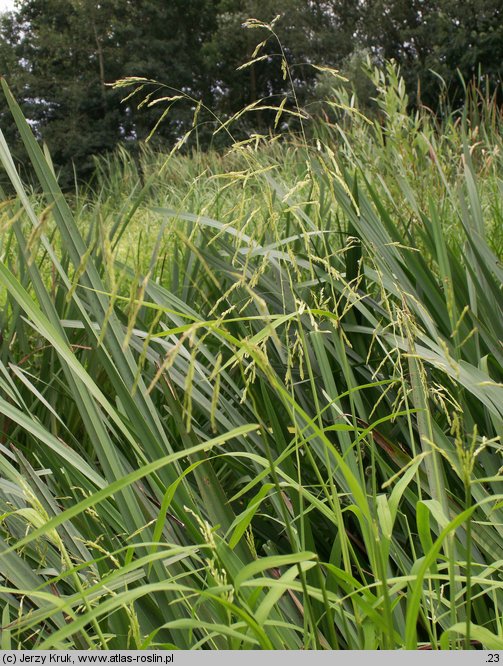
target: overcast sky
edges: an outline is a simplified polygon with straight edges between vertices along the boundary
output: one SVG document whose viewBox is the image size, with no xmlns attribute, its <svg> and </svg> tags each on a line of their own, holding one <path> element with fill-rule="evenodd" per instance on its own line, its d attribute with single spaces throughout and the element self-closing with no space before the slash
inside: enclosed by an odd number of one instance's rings
<svg viewBox="0 0 503 666">
<path fill-rule="evenodd" d="M 13 8 L 14 2 L 14 0 L 0 0 L 0 11 L 5 11 Z"/>
</svg>

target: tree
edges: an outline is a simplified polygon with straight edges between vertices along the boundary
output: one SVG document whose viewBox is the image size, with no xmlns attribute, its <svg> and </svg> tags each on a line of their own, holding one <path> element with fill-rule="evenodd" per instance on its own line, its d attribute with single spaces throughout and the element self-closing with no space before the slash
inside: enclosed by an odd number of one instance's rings
<svg viewBox="0 0 503 666">
<path fill-rule="evenodd" d="M 139 76 L 149 78 L 171 87 L 173 92 L 179 91 L 212 105 L 213 89 L 212 82 L 207 72 L 202 47 L 216 29 L 216 4 L 210 0 L 172 0 L 168 2 L 160 0 L 144 0 L 131 3 L 130 18 L 127 23 L 123 22 L 120 29 L 120 39 L 123 46 L 121 76 Z M 141 140 L 146 138 L 162 111 L 162 107 L 150 108 L 143 107 L 139 113 L 134 103 L 128 105 L 128 112 L 131 116 L 136 137 Z M 190 106 L 181 104 L 176 108 L 176 122 L 169 119 L 158 128 L 157 137 L 173 140 L 185 131 L 192 118 Z"/>
<path fill-rule="evenodd" d="M 358 20 L 358 0 L 241 0 L 219 0 L 217 7 L 218 28 L 204 47 L 208 71 L 214 82 L 218 111 L 226 117 L 261 99 L 268 100 L 270 104 L 279 104 L 282 98 L 291 92 L 290 75 L 295 87 L 297 100 L 302 104 L 309 99 L 317 76 L 316 64 L 340 64 L 351 53 Z M 276 113 L 254 113 L 250 123 L 259 129 L 265 129 L 273 123 Z M 269 24 L 278 16 L 278 20 L 274 22 L 274 34 L 264 28 L 242 30 L 247 20 L 251 18 Z M 284 57 L 290 70 L 287 78 L 281 64 Z M 238 68 L 250 59 L 255 59 L 254 63 L 243 69 Z M 260 50 L 256 50 L 257 44 L 262 44 Z"/>
<path fill-rule="evenodd" d="M 487 76 L 492 90 L 500 85 L 503 65 L 503 8 L 499 0 L 376 0 L 365 3 L 362 20 L 365 29 L 362 35 L 362 42 L 371 49 L 378 60 L 394 58 L 399 64 L 411 92 L 416 88 L 419 80 L 421 100 L 434 108 L 438 101 L 439 79 L 434 72 L 443 78 L 450 90 L 450 100 L 454 105 L 462 103 L 464 95 L 461 79 L 468 82 L 480 72 Z M 419 101 L 412 96 L 413 101 Z"/>
<path fill-rule="evenodd" d="M 500 82 L 503 57 L 503 9 L 499 0 L 19 0 L 16 11 L 0 18 L 0 66 L 37 133 L 47 143 L 64 186 L 73 184 L 73 163 L 80 178 L 88 178 L 93 168 L 93 156 L 112 149 L 121 141 L 132 147 L 147 137 L 163 113 L 163 104 L 139 106 L 136 96 L 121 104 L 121 91 L 107 85 L 121 78 L 131 76 L 152 78 L 205 104 L 224 119 L 262 98 L 274 107 L 287 95 L 290 108 L 297 100 L 302 105 L 311 102 L 318 74 L 312 64 L 351 69 L 357 60 L 354 56 L 364 48 L 378 63 L 392 57 L 399 63 L 410 93 L 420 89 L 421 98 L 410 96 L 412 103 L 422 102 L 435 107 L 439 82 L 432 69 L 446 80 L 455 104 L 464 98 L 458 72 L 467 80 L 482 70 L 494 90 Z M 196 102 L 178 104 L 159 127 L 155 139 L 164 146 L 181 137 L 191 125 Z M 275 111 L 263 111 L 242 116 L 237 134 L 268 130 L 275 123 Z M 250 17 L 268 24 L 278 15 L 273 34 L 265 28 L 244 30 L 242 26 Z M 204 144 L 212 141 L 212 126 L 206 124 L 198 135 Z M 4 106 L 0 103 L 4 132 L 11 132 Z M 255 61 L 243 70 L 238 67 L 251 58 Z M 296 101 L 292 97 L 290 75 L 296 89 Z M 283 62 L 287 62 L 289 77 L 285 77 Z"/>
<path fill-rule="evenodd" d="M 189 7 L 182 1 L 140 0 L 23 0 L 16 12 L 3 19 L 1 25 L 0 56 L 2 68 L 23 105 L 23 109 L 41 137 L 49 146 L 54 163 L 62 169 L 61 178 L 63 186 L 71 185 L 74 165 L 80 178 L 88 178 L 93 169 L 93 156 L 112 149 L 121 141 L 133 143 L 147 135 L 159 112 L 155 109 L 138 111 L 134 104 L 121 104 L 121 93 L 107 85 L 125 76 L 148 76 L 179 88 L 187 85 L 198 97 L 208 92 L 209 86 L 203 74 L 199 54 L 201 43 L 212 20 L 211 3 L 207 0 L 193 0 Z M 165 124 L 160 134 L 171 138 L 181 129 Z"/>
<path fill-rule="evenodd" d="M 120 72 L 116 56 L 114 16 L 119 4 L 118 0 L 105 0 L 99 3 L 88 0 L 31 0 L 21 4 L 18 11 L 2 23 L 4 49 L 7 42 L 16 58 L 17 66 L 11 77 L 7 76 L 16 96 L 21 97 L 24 111 L 43 140 L 48 143 L 55 165 L 66 167 L 62 177 L 65 186 L 72 180 L 72 162 L 84 178 L 93 169 L 92 154 L 113 148 L 121 137 L 120 113 L 117 94 L 107 88 L 106 81 L 114 79 Z"/>
</svg>

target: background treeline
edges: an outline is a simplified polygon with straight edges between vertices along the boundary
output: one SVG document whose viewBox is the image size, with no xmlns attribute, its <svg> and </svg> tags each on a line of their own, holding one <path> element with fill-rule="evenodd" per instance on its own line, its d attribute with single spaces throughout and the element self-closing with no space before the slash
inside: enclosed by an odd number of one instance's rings
<svg viewBox="0 0 503 666">
<path fill-rule="evenodd" d="M 320 107 L 313 103 L 323 95 L 323 76 L 313 63 L 339 68 L 357 82 L 359 65 L 368 56 L 375 62 L 396 58 L 411 94 L 411 103 L 437 107 L 441 85 L 453 106 L 464 97 L 462 82 L 477 78 L 492 90 L 499 84 L 503 59 L 503 12 L 501 0 L 100 0 L 20 0 L 15 11 L 2 16 L 0 27 L 0 67 L 38 134 L 48 144 L 54 164 L 61 172 L 62 185 L 69 185 L 74 181 L 73 164 L 79 164 L 78 177 L 87 178 L 93 170 L 93 156 L 108 151 L 123 142 L 133 148 L 146 138 L 167 105 L 137 107 L 142 95 L 121 104 L 125 92 L 106 85 L 122 77 L 137 76 L 155 79 L 194 99 L 194 103 L 177 100 L 168 118 L 159 126 L 155 140 L 170 146 L 193 122 L 194 110 L 199 99 L 222 120 L 263 97 L 277 104 L 292 87 L 280 65 L 278 41 L 263 29 L 246 30 L 241 26 L 250 17 L 269 22 L 278 14 L 282 16 L 274 26 L 293 77 L 299 102 L 315 113 Z M 274 121 L 275 113 L 260 112 L 243 116 L 240 129 L 266 132 Z M 200 113 L 197 139 L 203 146 L 215 141 L 211 115 Z M 266 40 L 259 53 L 260 59 L 249 67 L 237 70 L 253 53 L 260 40 Z M 1 107 L 2 129 L 14 147 L 14 131 Z M 360 90 L 360 95 L 373 96 L 368 87 Z"/>
</svg>

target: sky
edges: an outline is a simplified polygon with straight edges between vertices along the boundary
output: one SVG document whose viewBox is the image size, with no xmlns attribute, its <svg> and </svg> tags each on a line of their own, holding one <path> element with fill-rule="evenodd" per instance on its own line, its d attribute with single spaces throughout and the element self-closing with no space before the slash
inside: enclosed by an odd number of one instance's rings
<svg viewBox="0 0 503 666">
<path fill-rule="evenodd" d="M 14 5 L 14 0 L 0 0 L 0 12 L 1 12 L 12 9 Z"/>
</svg>

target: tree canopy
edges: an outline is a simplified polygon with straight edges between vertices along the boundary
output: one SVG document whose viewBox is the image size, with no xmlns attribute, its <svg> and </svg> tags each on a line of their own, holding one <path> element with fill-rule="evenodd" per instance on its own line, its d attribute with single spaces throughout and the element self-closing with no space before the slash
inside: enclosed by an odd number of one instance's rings
<svg viewBox="0 0 503 666">
<path fill-rule="evenodd" d="M 445 80 L 455 103 L 459 98 L 462 82 L 482 72 L 493 87 L 499 84 L 503 59 L 503 13 L 500 0 L 254 0 L 43 0 L 18 0 L 16 9 L 0 19 L 0 67 L 41 138 L 48 143 L 55 165 L 62 170 L 62 179 L 70 183 L 73 178 L 72 163 L 79 164 L 79 176 L 86 179 L 93 169 L 92 156 L 112 149 L 121 141 L 133 146 L 146 137 L 162 113 L 162 105 L 138 107 L 134 100 L 121 103 L 123 92 L 108 85 L 123 77 L 147 77 L 202 102 L 223 120 L 259 99 L 280 97 L 290 89 L 278 59 L 286 59 L 301 103 L 313 98 L 318 71 L 311 65 L 318 64 L 344 69 L 356 53 L 367 52 L 374 61 L 395 58 L 412 90 L 420 90 L 420 99 L 412 97 L 412 101 L 434 105 L 441 77 Z M 192 121 L 194 105 L 180 104 L 166 122 L 161 124 L 157 140 L 169 143 L 180 137 Z M 264 29 L 246 30 L 242 26 L 250 17 L 266 23 L 280 15 L 273 28 L 280 42 Z M 253 121 L 259 130 L 267 128 L 275 116 L 257 112 Z M 244 70 L 237 67 L 253 56 L 257 44 L 263 42 L 258 60 Z M 201 132 L 202 140 L 210 140 L 211 132 Z M 11 132 L 9 124 L 3 123 L 4 132 Z"/>
</svg>

